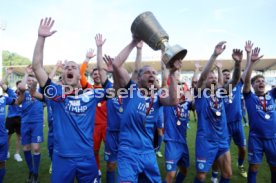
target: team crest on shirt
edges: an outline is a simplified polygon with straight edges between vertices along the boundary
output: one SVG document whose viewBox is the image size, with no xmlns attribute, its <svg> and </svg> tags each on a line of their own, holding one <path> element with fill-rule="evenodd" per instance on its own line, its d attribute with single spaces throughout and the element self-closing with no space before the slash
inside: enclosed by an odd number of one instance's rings
<svg viewBox="0 0 276 183">
<path fill-rule="evenodd" d="M 265 97 L 266 100 L 271 100 L 271 97 L 268 93 Z"/>
<path fill-rule="evenodd" d="M 4 113 L 5 111 L 5 107 L 1 107 L 0 109 L 0 113 Z"/>
<path fill-rule="evenodd" d="M 3 104 L 5 102 L 5 98 L 3 97 L 1 97 L 0 100 L 0 104 Z"/>
<path fill-rule="evenodd" d="M 89 102 L 89 96 L 88 96 L 84 94 L 81 96 L 82 101 L 86 103 Z"/>
</svg>

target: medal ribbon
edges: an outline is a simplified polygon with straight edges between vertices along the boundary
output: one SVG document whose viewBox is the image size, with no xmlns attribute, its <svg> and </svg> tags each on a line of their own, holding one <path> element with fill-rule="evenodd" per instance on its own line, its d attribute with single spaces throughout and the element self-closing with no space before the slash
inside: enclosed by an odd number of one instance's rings
<svg viewBox="0 0 276 183">
<path fill-rule="evenodd" d="M 118 98 L 118 102 L 121 108 L 122 104 L 122 99 L 119 95 Z"/>
<path fill-rule="evenodd" d="M 179 106 L 177 106 L 176 109 L 178 120 L 180 119 L 181 111 L 179 108 Z"/>
<path fill-rule="evenodd" d="M 154 98 L 152 96 L 151 99 L 149 106 L 146 110 L 146 115 L 147 117 L 153 105 Z"/>
<path fill-rule="evenodd" d="M 266 100 L 264 96 L 264 100 L 261 100 L 260 97 L 258 97 L 259 101 L 260 102 L 262 106 L 264 111 L 266 112 L 267 111 L 266 108 Z"/>
<path fill-rule="evenodd" d="M 214 104 L 214 108 L 218 109 L 218 100 L 216 96 L 215 95 L 213 99 L 211 96 L 211 98 Z"/>
</svg>

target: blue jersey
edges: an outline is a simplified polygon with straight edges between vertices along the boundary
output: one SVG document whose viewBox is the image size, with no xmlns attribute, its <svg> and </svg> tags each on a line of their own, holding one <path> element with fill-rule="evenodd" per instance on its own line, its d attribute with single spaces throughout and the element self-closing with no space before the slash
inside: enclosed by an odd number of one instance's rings
<svg viewBox="0 0 276 183">
<path fill-rule="evenodd" d="M 226 114 L 223 99 L 216 91 L 216 96 L 214 100 L 209 96 L 206 96 L 207 91 L 206 89 L 202 91 L 201 96 L 197 96 L 195 99 L 195 107 L 198 115 L 198 119 L 197 136 L 202 136 L 209 140 L 216 141 L 225 139 L 229 138 L 229 136 L 227 127 Z"/>
<path fill-rule="evenodd" d="M 16 105 L 9 105 L 8 110 L 8 112 L 7 117 L 10 118 L 14 117 L 21 116 L 22 108 L 20 106 Z M 9 88 L 8 87 L 6 93 L 7 93 L 9 97 L 14 98 L 16 99 L 17 97 L 16 93 L 11 89 Z"/>
<path fill-rule="evenodd" d="M 6 105 L 12 105 L 15 101 L 15 99 L 8 97 L 4 96 L 0 96 L 0 145 L 4 143 L 4 142 L 8 140 L 7 139 L 8 134 L 6 129 L 5 126 L 6 109 Z"/>
<path fill-rule="evenodd" d="M 157 128 L 161 128 L 160 129 L 164 128 L 164 115 L 163 108 L 165 107 L 161 106 L 160 105 L 159 112 L 157 120 Z"/>
<path fill-rule="evenodd" d="M 176 106 L 164 106 L 164 116 L 165 126 L 164 141 L 169 141 L 182 143 L 186 143 L 186 138 L 187 124 L 189 120 L 189 110 L 191 110 L 191 102 L 185 102 Z"/>
<path fill-rule="evenodd" d="M 104 98 L 104 89 L 92 89 L 84 93 L 80 93 L 79 95 L 62 97 L 63 95 L 63 91 L 62 86 L 55 84 L 49 79 L 45 87 L 45 95 L 51 99 L 50 104 L 53 110 L 53 114 L 54 144 L 54 152 L 58 155 L 64 157 L 81 157 L 86 154 L 93 154 L 93 135 L 95 115 L 95 110 L 98 102 L 102 101 Z M 54 88 L 56 92 L 53 97 L 50 88 Z"/>
<path fill-rule="evenodd" d="M 250 136 L 256 136 L 262 138 L 275 138 L 276 136 L 276 115 L 275 106 L 276 92 L 276 88 L 274 88 L 274 89 L 267 93 L 265 96 L 259 97 L 254 94 L 250 91 L 249 93 L 245 93 L 244 96 L 246 104 L 248 115 L 250 127 L 250 133 L 249 131 Z"/>
<path fill-rule="evenodd" d="M 119 146 L 119 150 L 126 151 L 130 151 L 136 153 L 147 153 L 153 151 L 153 134 L 150 134 L 151 130 L 153 133 L 154 124 L 156 124 L 157 118 L 159 111 L 160 104 L 159 103 L 159 99 L 156 94 L 154 98 L 148 97 L 143 97 L 141 91 L 133 81 L 130 82 L 127 88 L 129 92 L 127 96 L 123 96 L 123 103 L 125 111 L 122 117 L 122 120 L 120 126 Z M 148 110 L 148 116 L 146 114 Z"/>
<path fill-rule="evenodd" d="M 228 124 L 229 123 L 239 121 L 243 120 L 242 119 L 242 110 L 241 105 L 242 107 L 241 100 L 241 95 L 242 97 L 241 91 L 243 84 L 241 80 L 237 85 L 233 88 L 232 93 L 230 97 L 228 96 L 224 98 L 224 102 L 226 114 Z"/>
<path fill-rule="evenodd" d="M 48 98 L 44 97 L 44 102 L 46 103 L 47 107 L 47 111 L 48 127 L 48 136 L 52 136 L 53 134 L 53 112 L 52 108 L 50 104 L 50 100 Z"/>
<path fill-rule="evenodd" d="M 40 101 L 36 99 L 31 96 L 28 90 L 26 90 L 24 94 L 24 99 L 22 103 L 22 110 L 21 123 L 43 123 L 43 114 L 44 116 L 43 109 L 43 103 Z"/>
<path fill-rule="evenodd" d="M 124 111 L 122 103 L 122 99 L 118 99 L 118 97 L 113 97 L 115 98 L 108 98 L 106 103 L 107 111 L 107 130 L 111 132 L 119 132 L 120 128 L 120 122 Z"/>
</svg>

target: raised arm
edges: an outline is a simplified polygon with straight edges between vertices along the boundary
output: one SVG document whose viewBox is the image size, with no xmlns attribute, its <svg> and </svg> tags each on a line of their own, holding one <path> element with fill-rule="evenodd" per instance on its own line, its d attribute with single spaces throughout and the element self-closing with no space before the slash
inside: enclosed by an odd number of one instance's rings
<svg viewBox="0 0 276 183">
<path fill-rule="evenodd" d="M 168 86 L 167 82 L 168 82 L 169 75 L 169 71 L 166 66 L 164 62 L 161 60 L 161 68 L 162 72 L 161 73 L 161 77 L 162 81 L 161 88 L 167 88 Z"/>
<path fill-rule="evenodd" d="M 7 68 L 6 71 L 6 73 L 2 81 L 1 82 L 1 86 L 4 92 L 5 91 L 6 91 L 8 87 L 8 78 L 13 72 L 13 68 Z"/>
<path fill-rule="evenodd" d="M 13 68 L 11 67 L 6 69 L 6 73 L 2 81 L 4 82 L 2 83 L 6 83 L 4 84 L 8 85 L 8 80 L 9 76 L 13 73 Z"/>
<path fill-rule="evenodd" d="M 46 19 L 41 19 L 38 31 L 38 38 L 35 47 L 34 51 L 32 64 L 33 70 L 37 79 L 39 83 L 40 87 L 44 87 L 48 79 L 48 75 L 47 74 L 43 68 L 43 56 L 45 40 L 48 37 L 53 35 L 56 31 L 51 31 L 51 27 L 52 28 L 54 24 L 54 20 L 53 20 L 50 18 L 44 18 Z"/>
<path fill-rule="evenodd" d="M 243 56 L 243 51 L 239 49 L 233 49 L 232 57 L 235 62 L 234 67 L 234 71 L 232 77 L 232 78 L 225 86 L 224 84 L 224 88 L 228 91 L 229 87 L 229 85 L 232 85 L 231 89 L 232 87 L 233 89 L 240 80 L 241 74 L 241 63 Z"/>
<path fill-rule="evenodd" d="M 29 92 L 30 90 L 30 95 L 38 100 L 42 101 L 43 99 L 43 95 L 41 93 L 37 92 L 37 83 L 38 82 L 34 81 L 31 86 Z"/>
<path fill-rule="evenodd" d="M 27 89 L 26 86 L 27 85 L 27 81 L 29 74 L 33 74 L 32 65 L 30 65 L 26 67 L 25 70 L 25 74 L 23 78 L 19 84 L 18 87 L 20 91 L 25 91 Z"/>
<path fill-rule="evenodd" d="M 107 79 L 107 74 L 104 68 L 105 68 L 104 63 L 102 51 L 102 47 L 104 44 L 106 40 L 107 39 L 103 39 L 102 34 L 98 34 L 95 36 L 95 40 L 97 48 L 97 66 L 99 73 L 102 85 L 103 84 L 104 84 Z"/>
<path fill-rule="evenodd" d="M 218 83 L 221 87 L 222 86 L 224 85 L 223 78 L 222 67 L 222 63 L 220 61 L 216 61 L 215 64 L 216 68 L 218 72 Z"/>
<path fill-rule="evenodd" d="M 225 49 L 226 48 L 225 43 L 227 42 L 223 41 L 217 44 L 213 53 L 207 64 L 205 66 L 202 72 L 197 84 L 197 88 L 202 88 L 202 89 L 206 87 L 204 86 L 202 85 L 204 85 L 204 81 L 205 81 L 208 75 L 211 70 L 216 59 Z"/>
<path fill-rule="evenodd" d="M 122 66 L 133 49 L 137 44 L 138 41 L 135 39 L 133 39 L 115 58 L 113 64 L 114 77 L 117 77 L 118 84 L 119 86 L 117 87 L 126 87 L 130 80 L 130 77 L 126 69 Z"/>
<path fill-rule="evenodd" d="M 86 58 L 85 59 L 80 67 L 80 73 L 81 77 L 80 81 L 82 88 L 90 87 L 90 85 L 89 87 L 90 83 L 89 84 L 85 75 L 86 69 L 87 71 L 88 64 L 91 59 L 97 55 L 94 54 L 94 50 L 93 49 L 89 49 L 86 54 Z"/>
<path fill-rule="evenodd" d="M 137 50 L 136 54 L 135 67 L 134 72 L 132 74 L 131 80 L 132 80 L 137 83 L 138 79 L 138 73 L 141 68 L 142 55 L 142 51 L 143 43 L 141 40 L 136 46 Z"/>
<path fill-rule="evenodd" d="M 246 60 L 246 64 L 245 69 L 247 68 L 251 61 L 251 54 L 253 46 L 253 43 L 250 41 L 246 41 L 245 45 L 246 55 L 247 55 Z M 245 82 L 245 73 L 244 71 L 241 77 L 242 81 Z"/>
<path fill-rule="evenodd" d="M 195 65 L 195 68 L 194 73 L 192 79 L 194 81 L 198 81 L 199 76 L 200 72 L 200 68 L 203 67 L 197 62 L 193 65 Z"/>
<path fill-rule="evenodd" d="M 56 74 L 56 71 L 60 68 L 62 68 L 62 61 L 59 60 L 59 62 L 58 60 L 56 64 L 50 73 L 49 76 L 50 79 L 53 79 Z"/>
<path fill-rule="evenodd" d="M 178 104 L 177 89 L 177 84 L 178 86 L 176 75 L 176 70 L 177 72 L 180 68 L 181 69 L 182 64 L 181 60 L 176 60 L 174 63 L 173 67 L 170 69 L 169 78 L 170 80 L 169 93 L 168 97 L 161 97 L 160 99 L 160 103 L 161 101 L 162 105 L 169 106 L 174 106 Z"/>
<path fill-rule="evenodd" d="M 244 72 L 245 72 L 245 78 L 244 82 L 243 93 L 249 93 L 251 88 L 251 84 L 250 82 L 251 76 L 253 69 L 253 67 L 257 61 L 259 61 L 263 56 L 264 55 L 260 56 L 259 57 L 260 49 L 261 48 L 256 47 L 252 52 L 251 56 L 251 60 L 248 65 Z"/>
</svg>

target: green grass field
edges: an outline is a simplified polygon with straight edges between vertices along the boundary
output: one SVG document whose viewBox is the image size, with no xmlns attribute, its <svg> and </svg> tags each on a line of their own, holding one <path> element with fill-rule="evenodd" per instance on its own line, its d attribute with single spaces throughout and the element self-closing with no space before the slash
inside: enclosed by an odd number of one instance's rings
<svg viewBox="0 0 276 183">
<path fill-rule="evenodd" d="M 10 148 L 11 158 L 7 162 L 7 172 L 3 183 L 21 183 L 25 182 L 28 172 L 27 166 L 25 161 L 21 162 L 17 162 L 13 159 L 13 155 L 15 151 L 15 134 L 12 140 L 12 144 Z M 192 183 L 195 175 L 195 147 L 194 147 L 196 131 L 196 124 L 192 118 L 190 123 L 191 129 L 188 130 L 187 134 L 190 156 L 190 166 L 187 177 L 186 176 L 185 182 Z M 46 183 L 50 182 L 50 177 L 49 170 L 50 162 L 48 157 L 47 144 L 47 125 L 45 125 L 44 132 L 44 141 L 41 148 L 41 161 L 39 173 L 39 178 L 41 183 Z M 233 183 L 241 183 L 246 182 L 246 179 L 241 177 L 238 173 L 237 164 L 237 147 L 232 144 L 231 149 L 232 161 L 233 175 L 231 181 Z M 257 176 L 257 182 L 262 183 L 266 182 L 270 182 L 270 171 L 265 159 L 264 157 L 263 163 L 261 167 Z M 158 158 L 159 167 L 163 179 L 165 177 L 165 173 L 164 158 Z M 101 149 L 101 163 L 103 176 L 102 174 L 102 182 L 105 182 L 105 163 L 103 160 L 103 143 Z M 205 182 L 210 182 L 210 172 Z M 248 127 L 245 127 L 246 137 L 248 134 Z M 164 145 L 163 143 L 161 150 L 164 155 Z M 246 160 L 245 166 L 247 169 L 248 164 Z M 21 151 L 21 155 L 23 159 L 23 154 Z"/>
</svg>

